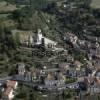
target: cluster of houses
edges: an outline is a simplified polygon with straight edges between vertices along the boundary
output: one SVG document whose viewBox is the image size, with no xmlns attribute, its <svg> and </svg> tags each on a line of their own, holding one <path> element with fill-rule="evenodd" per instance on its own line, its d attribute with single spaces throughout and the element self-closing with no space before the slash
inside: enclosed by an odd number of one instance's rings
<svg viewBox="0 0 100 100">
<path fill-rule="evenodd" d="M 66 33 L 66 37 L 64 37 L 64 40 L 67 42 L 72 44 L 74 48 L 82 52 L 85 52 L 87 54 L 88 60 L 86 58 L 85 70 L 85 74 L 83 78 L 78 79 L 78 81 L 84 83 L 86 87 L 87 90 L 88 88 L 88 92 L 92 94 L 96 93 L 100 93 L 100 42 L 98 41 L 98 37 L 93 38 L 95 39 L 90 39 L 92 40 L 91 42 L 86 39 L 87 40 L 82 40 L 78 39 L 78 37 L 74 34 L 70 33 Z M 92 38 L 90 35 L 89 39 Z M 77 67 L 79 65 L 78 63 Z M 81 69 L 82 71 L 82 68 Z"/>
<path fill-rule="evenodd" d="M 40 69 L 41 68 L 37 69 L 39 68 L 30 68 L 30 71 L 27 71 L 25 67 L 25 64 L 21 63 L 20 63 L 18 67 L 18 73 L 20 77 L 16 77 L 20 80 L 21 79 L 32 82 L 32 81 L 36 80 L 40 80 L 41 83 L 43 80 L 43 84 L 44 82 L 47 86 L 47 83 L 50 84 L 51 79 L 53 84 L 54 81 L 56 83 L 58 79 L 60 83 L 61 79 L 64 80 L 64 75 L 60 72 L 58 71 L 60 71 L 59 68 L 53 68 L 49 69 L 51 68 L 47 69 L 47 68 L 45 65 L 44 67 Z"/>
<path fill-rule="evenodd" d="M 95 94 L 99 94 L 100 92 L 100 69 L 99 69 L 95 71 L 94 71 L 86 77 L 82 78 L 84 79 L 80 81 L 82 82 L 86 85 L 87 89 L 88 92 L 93 95 Z"/>
<path fill-rule="evenodd" d="M 83 50 L 86 52 L 87 52 L 88 57 L 88 61 L 86 58 L 86 64 L 83 64 L 79 61 L 75 59 L 74 58 L 71 54 L 70 56 L 67 51 L 63 52 L 62 56 L 66 59 L 65 61 L 57 62 L 55 63 L 57 63 L 55 67 L 52 67 L 52 63 L 50 66 L 44 64 L 40 69 L 40 67 L 38 68 L 32 67 L 27 70 L 25 63 L 19 63 L 17 66 L 18 73 L 14 78 L 19 81 L 21 80 L 29 82 L 39 82 L 39 84 L 43 85 L 46 87 L 61 86 L 66 84 L 66 77 L 68 77 L 77 78 L 79 82 L 81 82 L 85 83 L 86 86 L 95 86 L 95 91 L 97 91 L 100 93 L 100 55 L 100 46 L 98 42 L 96 41 L 92 43 L 87 41 L 88 40 L 80 40 L 76 35 L 69 32 L 68 32 L 64 38 L 64 42 L 65 41 L 72 44 L 74 48 L 77 48 L 77 50 Z M 32 32 L 29 32 L 29 34 L 25 34 L 25 32 L 21 32 L 24 34 L 19 34 L 21 39 L 20 38 L 20 43 L 28 47 L 34 47 L 43 46 L 46 48 L 51 48 L 54 50 L 64 50 L 61 48 L 57 48 L 57 45 L 58 43 L 49 39 L 44 36 L 43 35 L 40 29 L 39 29 L 36 35 Z M 18 83 L 16 81 L 12 81 L 8 80 L 7 82 L 6 80 L 6 87 L 1 89 L 3 94 L 2 93 L 2 98 L 7 98 L 7 100 L 12 100 L 12 99 L 14 96 L 14 91 L 17 87 Z M 13 31 L 16 33 L 18 34 L 18 31 Z M 79 78 L 80 77 L 82 78 Z"/>
<path fill-rule="evenodd" d="M 51 85 L 53 85 L 55 83 L 60 84 L 64 84 L 66 79 L 66 75 L 67 76 L 77 77 L 77 75 L 81 75 L 82 73 L 81 71 L 80 73 L 81 69 L 82 63 L 78 62 L 80 61 L 75 61 L 73 64 L 65 62 L 59 63 L 54 67 L 52 69 L 52 64 L 51 67 L 47 66 L 44 65 L 42 68 L 31 68 L 28 70 L 26 70 L 26 68 L 25 64 L 22 63 L 18 64 L 18 72 L 19 76 L 15 78 L 17 78 L 19 81 L 20 79 L 26 81 L 31 81 L 31 82 L 35 80 L 39 80 L 41 83 L 41 80 L 43 84 L 48 85 L 46 84 Z M 85 73 L 83 70 L 83 75 Z"/>
<path fill-rule="evenodd" d="M 72 44 L 74 48 L 78 50 L 78 51 L 85 52 L 87 55 L 89 60 L 92 62 L 95 60 L 95 63 L 97 63 L 97 60 L 100 60 L 100 42 L 97 40 L 100 38 L 96 37 L 95 37 L 94 41 L 91 41 L 91 42 L 87 40 L 83 39 L 85 40 L 80 40 L 75 34 L 68 32 L 67 32 L 65 37 L 64 38 L 65 41 Z"/>
<path fill-rule="evenodd" d="M 25 64 L 21 63 L 19 64 L 18 69 L 18 74 L 20 75 L 19 80 L 22 79 L 25 81 L 33 82 L 38 79 L 40 84 L 45 86 L 46 87 L 61 86 L 66 84 L 66 77 L 69 76 L 67 77 L 77 78 L 79 82 L 84 82 L 88 88 L 92 83 L 94 87 L 95 86 L 96 91 L 100 92 L 99 90 L 100 86 L 100 70 L 99 68 L 95 69 L 94 70 L 94 66 L 90 63 L 92 62 L 87 61 L 86 65 L 85 66 L 87 67 L 83 68 L 85 67 L 82 68 L 83 64 L 82 63 L 78 61 L 74 61 L 73 63 L 63 62 L 57 64 L 57 66 L 52 68 L 53 67 L 44 66 L 41 68 L 30 68 L 30 71 L 27 71 L 25 67 Z M 79 79 L 82 78 L 81 80 Z"/>
<path fill-rule="evenodd" d="M 49 88 L 55 86 L 61 86 L 66 84 L 66 76 L 68 76 L 77 77 L 79 76 L 81 79 L 80 74 L 82 74 L 81 69 L 82 63 L 81 63 L 78 61 L 74 61 L 73 65 L 72 63 L 63 62 L 58 64 L 57 65 L 55 68 L 48 68 L 48 66 L 42 66 L 44 67 L 40 69 L 36 68 L 30 68 L 30 70 L 27 70 L 25 64 L 23 63 L 19 63 L 17 69 L 18 67 L 18 77 L 15 78 L 19 80 L 20 80 L 20 79 L 24 81 L 33 82 L 31 81 L 39 80 L 39 84 L 44 85 L 44 86 Z M 84 82 L 87 87 L 90 87 L 91 85 L 91 88 L 86 88 L 89 90 L 87 91 L 92 91 L 92 93 L 100 93 L 100 68 L 98 68 L 95 70 L 93 70 L 91 69 L 92 67 L 91 63 L 87 62 L 87 67 L 88 69 L 86 69 L 84 77 L 80 80 L 79 79 L 79 78 L 78 79 L 79 82 Z M 4 100 L 12 100 L 14 96 L 15 93 L 14 92 L 16 89 L 18 85 L 17 81 L 15 81 L 7 80 L 5 84 L 6 85 L 0 86 L 0 90 L 2 90 L 2 94 L 2 98 L 4 98 Z M 90 68 L 89 70 L 89 65 L 90 66 L 91 66 Z M 92 72 L 88 71 L 91 70 Z M 2 89 L 1 88 L 2 86 Z"/>
</svg>

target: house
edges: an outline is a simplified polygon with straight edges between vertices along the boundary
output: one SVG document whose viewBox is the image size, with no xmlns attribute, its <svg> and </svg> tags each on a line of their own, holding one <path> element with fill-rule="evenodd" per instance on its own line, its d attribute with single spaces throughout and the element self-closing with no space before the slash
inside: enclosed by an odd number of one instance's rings
<svg viewBox="0 0 100 100">
<path fill-rule="evenodd" d="M 25 81 L 32 81 L 32 75 L 30 71 L 26 71 L 26 72 L 24 76 Z"/>
<path fill-rule="evenodd" d="M 87 66 L 86 65 L 85 71 L 85 75 L 88 76 L 91 74 L 92 74 L 92 72 L 93 70 Z"/>
<path fill-rule="evenodd" d="M 35 68 L 31 68 L 32 80 L 37 79 L 38 78 L 40 74 L 40 70 Z"/>
<path fill-rule="evenodd" d="M 89 68 L 93 69 L 94 67 L 91 61 L 86 61 L 86 66 Z"/>
<path fill-rule="evenodd" d="M 100 47 L 99 43 L 95 42 L 97 43 L 92 43 L 90 47 L 89 48 L 89 58 L 91 58 L 91 59 L 95 57 L 95 58 L 99 58 L 100 60 Z"/>
<path fill-rule="evenodd" d="M 97 72 L 95 76 L 96 76 L 96 78 L 100 80 L 100 72 Z"/>
<path fill-rule="evenodd" d="M 66 75 L 71 76 L 76 76 L 77 72 L 76 68 L 78 68 L 76 66 L 70 63 L 62 62 L 63 63 L 59 63 L 59 67 L 61 72 Z"/>
<path fill-rule="evenodd" d="M 78 40 L 78 43 L 80 47 L 85 47 L 86 45 L 86 41 L 82 40 Z"/>
<path fill-rule="evenodd" d="M 99 81 L 100 79 L 100 69 L 98 69 L 95 74 L 95 76 Z"/>
<path fill-rule="evenodd" d="M 24 80 L 24 76 L 26 71 L 25 68 L 25 64 L 21 62 L 22 63 L 18 63 L 17 66 L 17 75 L 13 77 L 17 80 Z"/>
<path fill-rule="evenodd" d="M 95 78 L 96 86 L 97 84 L 100 88 L 100 78 Z"/>
<path fill-rule="evenodd" d="M 13 87 L 11 88 L 16 89 L 18 85 L 17 81 L 15 81 L 7 80 L 6 83 L 7 87 Z"/>
<path fill-rule="evenodd" d="M 65 83 L 65 78 L 63 74 L 61 73 L 56 74 L 58 75 L 54 75 L 50 73 L 49 73 L 44 81 L 45 85 L 51 87 L 51 86 L 55 86 L 64 85 Z"/>
<path fill-rule="evenodd" d="M 67 55 L 66 58 L 67 62 L 73 62 L 74 60 L 73 56 L 71 55 Z"/>
<path fill-rule="evenodd" d="M 71 32 L 67 32 L 65 38 L 64 36 L 64 40 L 69 42 L 73 44 L 76 44 L 78 40 L 78 37 L 72 33 Z"/>
<path fill-rule="evenodd" d="M 98 42 L 89 42 L 87 41 L 88 48 L 94 49 L 98 49 L 100 45 L 99 44 Z"/>
<path fill-rule="evenodd" d="M 99 60 L 95 60 L 94 64 L 93 62 L 95 68 L 98 68 L 96 69 L 100 68 L 100 60 L 98 59 Z"/>
<path fill-rule="evenodd" d="M 90 75 L 89 77 L 85 77 L 84 79 L 84 83 L 88 86 L 89 86 L 93 84 L 94 84 L 94 78 Z"/>
<path fill-rule="evenodd" d="M 92 55 L 88 53 L 87 55 L 90 62 L 91 60 L 92 62 Z"/>
<path fill-rule="evenodd" d="M 79 68 L 83 65 L 82 64 L 81 62 L 76 60 L 74 63 L 74 65 L 78 68 Z"/>
<path fill-rule="evenodd" d="M 12 100 L 14 97 L 14 91 L 17 87 L 18 85 L 17 81 L 15 81 L 7 80 L 6 84 L 6 88 L 4 88 L 4 90 L 2 94 L 3 94 L 2 98 L 4 99 L 2 100 Z"/>
<path fill-rule="evenodd" d="M 25 71 L 25 64 L 24 63 L 20 63 L 17 65 L 18 69 L 18 74 L 20 75 L 24 75 Z"/>
<path fill-rule="evenodd" d="M 70 63 L 68 63 L 62 62 L 64 63 L 59 63 L 59 67 L 62 73 L 67 73 L 70 69 Z"/>
</svg>

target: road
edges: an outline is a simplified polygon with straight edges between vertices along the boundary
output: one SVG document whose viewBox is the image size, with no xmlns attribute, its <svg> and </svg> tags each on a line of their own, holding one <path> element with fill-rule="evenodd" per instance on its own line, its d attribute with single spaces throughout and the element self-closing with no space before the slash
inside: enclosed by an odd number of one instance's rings
<svg viewBox="0 0 100 100">
<path fill-rule="evenodd" d="M 2 83 L 6 81 L 7 80 L 15 80 L 19 82 L 20 83 L 24 84 L 28 86 L 35 87 L 36 86 L 48 89 L 49 91 L 49 89 L 53 90 L 59 88 L 59 89 L 61 88 L 65 89 L 63 88 L 68 88 L 68 87 L 77 85 L 77 82 L 72 83 L 63 85 L 55 86 L 53 86 L 49 87 L 51 86 L 41 85 L 37 85 L 38 82 L 39 84 L 39 80 L 32 81 L 23 79 L 22 77 L 18 75 L 13 75 L 15 76 L 10 76 L 2 78 L 0 78 L 0 83 Z"/>
<path fill-rule="evenodd" d="M 77 82 L 73 82 L 75 83 L 66 84 L 57 86 L 52 86 L 40 85 L 38 86 L 40 90 L 52 91 L 56 91 L 59 90 L 57 91 L 65 90 L 69 88 L 70 88 L 74 89 L 77 85 Z"/>
<path fill-rule="evenodd" d="M 6 76 L 8 77 L 0 78 L 0 83 L 1 83 L 7 80 L 11 80 L 12 78 L 12 76 Z"/>
<path fill-rule="evenodd" d="M 58 91 L 65 90 L 68 88 L 73 89 L 77 88 L 78 84 L 78 80 L 75 82 L 67 84 L 56 86 L 49 86 L 48 84 L 48 86 L 44 84 L 44 85 L 39 84 L 40 82 L 39 81 L 41 80 L 33 80 L 35 81 L 27 80 L 23 79 L 22 77 L 18 75 L 13 75 L 15 76 L 10 76 L 2 78 L 0 78 L 0 83 L 3 83 L 7 80 L 15 80 L 22 84 L 26 85 L 33 88 L 36 86 L 37 86 L 39 90 L 53 91 L 57 91 L 58 89 Z M 100 85 L 99 87 L 95 87 L 91 86 L 94 88 L 90 88 L 94 91 L 90 91 L 94 93 L 95 93 L 99 91 L 100 93 Z M 83 78 L 83 77 L 82 76 L 82 78 Z"/>
</svg>

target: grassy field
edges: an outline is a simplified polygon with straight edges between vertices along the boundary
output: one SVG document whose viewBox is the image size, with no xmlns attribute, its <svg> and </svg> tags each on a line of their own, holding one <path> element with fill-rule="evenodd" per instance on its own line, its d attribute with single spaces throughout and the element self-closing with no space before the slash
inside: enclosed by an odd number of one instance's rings
<svg viewBox="0 0 100 100">
<path fill-rule="evenodd" d="M 7 2 L 6 2 L 2 0 L 1 2 L 0 0 L 0 22 L 1 22 L 7 27 L 11 27 L 9 26 L 13 27 L 17 26 L 15 25 L 16 23 L 11 19 L 9 17 L 11 14 L 11 12 L 17 9 L 21 9 L 21 8 L 25 6 L 23 5 L 18 6 L 8 3 L 7 5 Z"/>
<path fill-rule="evenodd" d="M 92 0 L 91 7 L 96 8 L 100 8 L 100 0 Z"/>
<path fill-rule="evenodd" d="M 16 9 L 16 6 L 14 5 L 10 5 L 12 4 L 6 5 L 8 4 L 4 1 L 0 2 L 0 11 L 12 11 Z"/>
<path fill-rule="evenodd" d="M 8 6 L 7 3 L 8 2 L 2 1 L 0 3 L 0 12 L 1 12 L 14 11 L 14 10 L 19 9 L 25 6 L 26 5 L 22 5 L 18 6 L 8 3 Z"/>
</svg>

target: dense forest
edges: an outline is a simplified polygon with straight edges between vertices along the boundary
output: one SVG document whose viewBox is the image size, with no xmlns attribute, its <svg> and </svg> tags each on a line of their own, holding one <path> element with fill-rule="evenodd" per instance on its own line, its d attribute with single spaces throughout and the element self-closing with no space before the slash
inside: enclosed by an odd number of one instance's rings
<svg viewBox="0 0 100 100">
<path fill-rule="evenodd" d="M 18 0 L 10 0 L 10 2 L 14 3 L 18 5 L 21 4 L 26 6 L 21 9 L 17 10 L 16 10 L 12 13 L 12 17 L 16 22 L 17 20 L 18 24 L 17 28 L 29 30 L 27 29 L 33 29 L 33 30 L 37 28 L 38 27 L 42 28 L 43 30 L 47 32 L 48 30 L 50 31 L 52 30 L 55 34 L 58 33 L 63 33 L 67 31 L 69 31 L 68 30 L 80 35 L 85 34 L 85 33 L 88 34 L 99 36 L 100 29 L 99 27 L 100 23 L 99 22 L 100 10 L 98 9 L 94 9 L 90 7 L 91 1 L 92 0 L 68 0 L 62 3 L 60 0 L 59 1 L 53 0 L 55 1 L 45 0 L 37 0 L 37 2 L 36 2 L 33 0 L 27 1 L 29 0 L 23 0 L 23 2 L 21 2 Z M 66 5 L 66 6 L 64 9 L 64 5 Z M 50 20 L 50 21 L 48 24 L 48 20 Z M 46 27 L 48 28 L 46 31 Z M 8 1 L 9 3 L 9 0 L 7 0 Z M 27 3 L 28 2 L 30 3 Z"/>
</svg>

